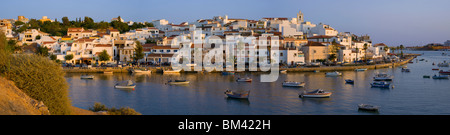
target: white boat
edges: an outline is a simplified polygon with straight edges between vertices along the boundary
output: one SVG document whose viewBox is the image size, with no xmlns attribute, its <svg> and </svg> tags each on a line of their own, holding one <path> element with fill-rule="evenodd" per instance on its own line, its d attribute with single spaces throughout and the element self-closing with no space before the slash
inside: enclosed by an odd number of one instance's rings
<svg viewBox="0 0 450 135">
<path fill-rule="evenodd" d="M 132 69 L 131 72 L 134 73 L 151 73 L 151 70 L 143 69 L 145 70 L 139 69 Z"/>
<path fill-rule="evenodd" d="M 402 68 L 402 70 L 400 71 L 405 72 L 410 72 L 410 69 L 406 68 Z"/>
<path fill-rule="evenodd" d="M 389 88 L 390 84 L 389 82 L 381 81 L 375 81 L 377 82 L 370 83 L 371 87 L 388 88 Z"/>
<path fill-rule="evenodd" d="M 309 92 L 303 91 L 304 92 L 300 94 L 299 97 L 303 97 L 318 98 L 326 98 L 331 96 L 332 92 L 325 92 L 325 91 L 321 89 L 317 89 Z"/>
<path fill-rule="evenodd" d="M 115 88 L 120 89 L 133 89 L 137 86 L 136 85 L 133 81 L 129 80 L 127 81 L 121 82 L 116 84 L 115 87 Z"/>
<path fill-rule="evenodd" d="M 94 76 L 92 75 L 81 75 L 81 79 L 94 79 Z"/>
<path fill-rule="evenodd" d="M 381 73 L 382 74 L 377 74 L 374 78 L 373 76 L 374 80 L 375 81 L 392 81 L 393 77 L 393 76 L 387 74 Z"/>
<path fill-rule="evenodd" d="M 104 74 L 113 74 L 113 71 L 103 71 Z"/>
<path fill-rule="evenodd" d="M 244 78 L 239 78 L 235 81 L 240 82 L 252 82 L 252 79 L 248 77 Z"/>
<path fill-rule="evenodd" d="M 282 83 L 282 86 L 291 87 L 304 87 L 305 86 L 305 82 L 294 82 L 286 81 Z"/>
<path fill-rule="evenodd" d="M 172 81 L 171 79 L 168 83 L 168 84 L 173 85 L 180 85 L 189 84 L 190 82 L 186 80 L 178 80 Z"/>
<path fill-rule="evenodd" d="M 234 92 L 230 91 L 232 90 L 227 90 L 223 93 L 229 98 L 244 99 L 248 99 L 249 97 L 250 91 Z"/>
<path fill-rule="evenodd" d="M 435 75 L 431 78 L 436 79 L 449 79 L 449 75 Z"/>
<path fill-rule="evenodd" d="M 379 107 L 380 106 L 376 106 L 367 104 L 359 104 L 358 107 L 359 110 L 374 111 L 378 111 Z"/>
<path fill-rule="evenodd" d="M 326 76 L 341 76 L 342 74 L 342 73 L 335 71 L 333 72 L 328 72 L 327 71 Z"/>
<path fill-rule="evenodd" d="M 177 70 L 163 70 L 163 71 L 164 74 L 169 73 L 167 74 L 176 73 L 180 73 L 181 69 Z"/>
<path fill-rule="evenodd" d="M 366 71 L 368 69 L 366 68 L 362 68 L 358 69 L 355 69 L 355 71 Z"/>
<path fill-rule="evenodd" d="M 438 67 L 449 67 L 449 63 L 440 63 L 439 62 Z"/>
<path fill-rule="evenodd" d="M 287 70 L 280 70 L 280 73 L 287 73 Z"/>
</svg>

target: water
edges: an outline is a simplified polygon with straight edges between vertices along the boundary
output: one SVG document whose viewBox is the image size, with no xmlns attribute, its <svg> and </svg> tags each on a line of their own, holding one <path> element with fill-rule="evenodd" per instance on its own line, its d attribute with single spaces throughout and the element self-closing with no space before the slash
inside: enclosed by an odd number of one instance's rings
<svg viewBox="0 0 450 135">
<path fill-rule="evenodd" d="M 190 73 L 171 76 L 154 73 L 147 75 L 134 75 L 127 73 L 114 73 L 113 75 L 93 74 L 96 78 L 92 80 L 80 80 L 81 73 L 68 73 L 65 78 L 70 84 L 70 96 L 73 106 L 87 109 L 97 101 L 109 107 L 130 107 L 145 115 L 373 115 L 450 115 L 450 80 L 437 80 L 421 77 L 425 75 L 432 75 L 439 73 L 430 69 L 438 67 L 431 64 L 450 60 L 450 56 L 441 56 L 442 51 L 414 51 L 410 53 L 425 53 L 416 59 L 424 59 L 429 62 L 413 60 L 414 64 L 407 65 L 411 72 L 406 74 L 398 67 L 372 70 L 368 70 L 364 72 L 344 71 L 342 77 L 325 77 L 325 72 L 314 73 L 310 72 L 281 74 L 277 82 L 265 83 L 260 82 L 260 73 L 237 73 L 233 76 L 229 75 L 225 76 L 218 73 L 208 73 L 204 74 Z M 376 73 L 387 73 L 395 76 L 393 83 L 395 87 L 389 89 L 371 88 L 369 84 Z M 311 90 L 321 88 L 334 93 L 328 98 L 299 98 L 298 94 L 304 90 Z M 226 99 L 224 93 L 225 89 L 240 90 L 251 90 L 250 98 L 246 100 Z M 114 89 L 114 83 L 128 79 L 134 80 L 137 84 L 136 90 L 124 90 Z M 361 103 L 376 105 L 381 107 L 378 113 L 358 111 L 357 105 Z M 302 81 L 306 82 L 305 88 L 298 88 L 282 87 L 281 83 L 286 80 L 291 81 Z M 164 85 L 168 80 L 179 78 L 190 80 L 190 84 L 185 86 Z M 250 83 L 234 81 L 237 77 L 252 77 L 254 81 Z M 355 85 L 345 84 L 345 79 L 355 79 Z M 449 70 L 448 66 L 440 69 Z"/>
</svg>

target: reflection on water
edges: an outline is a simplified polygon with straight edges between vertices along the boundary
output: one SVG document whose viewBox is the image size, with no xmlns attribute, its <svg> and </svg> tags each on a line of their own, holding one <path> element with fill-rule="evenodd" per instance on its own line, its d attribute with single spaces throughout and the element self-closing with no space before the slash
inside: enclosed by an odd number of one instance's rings
<svg viewBox="0 0 450 135">
<path fill-rule="evenodd" d="M 351 114 L 373 115 L 379 113 L 370 113 L 358 111 L 357 105 L 362 103 L 380 106 L 379 114 L 450 114 L 450 99 L 449 80 L 437 80 L 421 77 L 425 75 L 433 75 L 439 72 L 430 70 L 437 67 L 430 64 L 450 60 L 449 56 L 439 56 L 441 52 L 424 52 L 424 56 L 419 56 L 418 59 L 424 59 L 428 61 L 419 61 L 407 65 L 411 72 L 402 72 L 399 67 L 372 70 L 362 72 L 348 71 L 342 71 L 343 75 L 338 77 L 326 77 L 324 72 L 309 72 L 281 74 L 276 82 L 260 82 L 260 75 L 265 73 L 237 73 L 233 75 L 221 75 L 221 73 L 186 73 L 166 75 L 157 73 L 147 74 L 140 74 L 118 73 L 110 74 L 92 73 L 96 78 L 92 80 L 83 80 L 79 77 L 83 74 L 71 73 L 66 74 L 66 78 L 70 85 L 70 96 L 74 106 L 87 109 L 96 102 L 100 102 L 110 107 L 130 107 L 143 114 L 172 114 L 181 115 L 200 114 L 213 115 L 230 114 L 234 115 L 249 114 L 253 115 L 292 114 Z M 394 88 L 382 89 L 369 87 L 376 73 L 386 73 L 395 76 L 393 83 Z M 330 98 L 298 98 L 299 93 L 320 88 L 333 93 Z M 236 90 L 251 90 L 250 99 L 228 99 L 224 94 L 225 89 Z M 114 83 L 129 79 L 135 81 L 137 85 L 135 90 L 126 90 L 114 89 Z M 306 83 L 304 88 L 281 87 L 283 81 L 297 81 Z M 191 82 L 187 85 L 166 85 L 167 81 L 175 79 L 185 79 Z M 254 82 L 236 82 L 237 77 L 251 77 Z M 355 84 L 346 84 L 344 79 L 353 79 Z M 447 70 L 450 68 L 446 67 L 439 69 Z"/>
</svg>

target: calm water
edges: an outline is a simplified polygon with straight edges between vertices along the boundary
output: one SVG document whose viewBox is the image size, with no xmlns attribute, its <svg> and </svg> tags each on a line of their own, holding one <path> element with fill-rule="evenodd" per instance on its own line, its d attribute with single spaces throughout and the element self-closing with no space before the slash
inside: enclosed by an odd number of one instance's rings
<svg viewBox="0 0 450 135">
<path fill-rule="evenodd" d="M 433 75 L 439 73 L 430 69 L 438 67 L 431 64 L 450 60 L 450 56 L 441 56 L 442 51 L 433 52 L 427 51 L 415 51 L 411 53 L 425 53 L 416 59 L 424 59 L 429 62 L 413 60 L 414 64 L 407 65 L 411 72 L 407 73 L 402 72 L 400 67 L 373 70 L 368 70 L 364 72 L 344 71 L 342 77 L 325 77 L 324 72 L 315 73 L 311 72 L 281 74 L 277 82 L 265 83 L 260 82 L 260 73 L 241 73 L 225 76 L 218 73 L 211 73 L 201 74 L 193 73 L 168 76 L 157 73 L 153 73 L 149 75 L 134 75 L 127 73 L 114 73 L 113 75 L 95 74 L 95 80 L 83 80 L 79 77 L 83 74 L 69 73 L 65 77 L 70 84 L 70 95 L 73 106 L 87 109 L 97 101 L 109 107 L 130 107 L 145 115 L 267 115 L 326 115 L 330 114 L 339 115 L 369 115 L 373 114 L 390 115 L 433 115 L 450 114 L 450 80 L 437 80 L 421 77 L 425 75 Z M 395 87 L 389 89 L 371 88 L 369 84 L 376 73 L 387 73 L 395 76 L 393 83 Z M 332 97 L 317 99 L 311 98 L 299 99 L 298 94 L 304 90 L 311 90 L 321 88 L 333 92 Z M 227 88 L 235 90 L 252 90 L 249 100 L 238 100 L 225 98 L 224 92 Z M 134 80 L 137 84 L 136 90 L 124 90 L 114 89 L 115 82 L 129 79 Z M 374 113 L 358 111 L 357 106 L 361 103 L 371 104 L 381 106 L 379 113 Z M 306 81 L 306 88 L 296 88 L 282 87 L 281 83 L 286 80 L 291 81 Z M 169 79 L 184 78 L 192 82 L 186 86 L 164 85 Z M 253 83 L 235 82 L 236 77 L 253 77 Z M 355 85 L 345 84 L 345 79 L 355 79 Z M 449 70 L 446 66 L 440 69 Z"/>
</svg>

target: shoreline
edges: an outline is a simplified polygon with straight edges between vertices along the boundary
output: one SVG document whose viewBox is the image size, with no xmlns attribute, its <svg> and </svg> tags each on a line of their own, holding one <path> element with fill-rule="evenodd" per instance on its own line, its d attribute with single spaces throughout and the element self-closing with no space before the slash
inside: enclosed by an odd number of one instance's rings
<svg viewBox="0 0 450 135">
<path fill-rule="evenodd" d="M 318 71 L 346 71 L 358 69 L 362 68 L 373 69 L 387 68 L 391 67 L 395 67 L 407 64 L 409 62 L 417 56 L 418 54 L 411 56 L 406 59 L 402 59 L 402 61 L 392 63 L 388 63 L 371 65 L 366 65 L 344 66 L 331 66 L 311 67 L 289 68 L 279 68 L 279 70 L 286 70 L 289 72 L 313 72 L 317 70 Z M 116 67 L 94 67 L 90 68 L 84 67 L 62 67 L 63 71 L 67 73 L 102 73 L 105 71 L 111 71 L 115 73 L 128 73 L 129 69 L 133 69 L 138 67 L 126 67 L 122 68 Z M 166 69 L 171 67 L 142 67 L 140 68 L 145 68 L 149 70 L 153 73 L 162 73 L 162 68 Z M 197 73 L 197 71 L 180 71 L 183 73 Z M 245 70 L 247 71 L 241 71 L 244 72 L 262 72 L 260 71 L 248 71 L 248 69 Z M 211 71 L 214 72 L 222 72 L 220 71 Z M 234 71 L 237 72 L 242 72 L 240 71 Z M 204 68 L 203 71 L 205 71 Z"/>
</svg>

